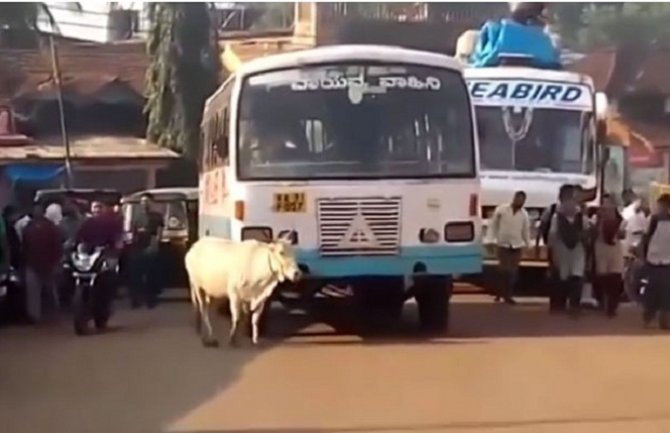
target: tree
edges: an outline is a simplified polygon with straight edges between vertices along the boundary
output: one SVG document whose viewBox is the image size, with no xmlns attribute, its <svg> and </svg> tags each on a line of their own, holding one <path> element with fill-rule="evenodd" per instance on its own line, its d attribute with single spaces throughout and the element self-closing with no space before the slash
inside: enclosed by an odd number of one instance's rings
<svg viewBox="0 0 670 433">
<path fill-rule="evenodd" d="M 150 3 L 149 8 L 149 17 L 151 24 L 147 46 L 150 62 L 147 77 L 147 88 L 148 98 L 145 111 L 148 115 L 147 137 L 150 141 L 179 152 L 192 159 L 198 154 L 202 113 L 206 98 L 215 91 L 218 83 L 219 65 L 218 47 L 210 24 L 209 7 L 207 3 Z"/>
<path fill-rule="evenodd" d="M 670 16 L 670 5 L 663 3 L 623 3 L 607 2 L 597 3 L 593 2 L 577 3 L 553 3 L 549 6 L 550 10 L 555 16 L 562 39 L 571 47 L 577 49 L 590 49 L 600 46 L 612 46 L 629 45 L 645 47 L 655 42 L 670 41 L 670 29 L 666 24 Z"/>
<path fill-rule="evenodd" d="M 606 45 L 613 46 L 632 46 L 647 47 L 655 43 L 661 43 L 670 41 L 670 28 L 666 25 L 670 18 L 670 4 L 664 3 L 623 3 L 616 6 L 593 6 L 585 10 L 583 17 L 585 27 L 580 32 L 580 43 L 582 47 L 589 48 Z"/>
</svg>

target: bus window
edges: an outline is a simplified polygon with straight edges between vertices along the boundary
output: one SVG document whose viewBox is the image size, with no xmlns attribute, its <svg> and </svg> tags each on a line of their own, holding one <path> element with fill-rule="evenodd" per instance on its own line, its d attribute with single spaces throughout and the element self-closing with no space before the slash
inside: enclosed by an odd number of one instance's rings
<svg viewBox="0 0 670 433">
<path fill-rule="evenodd" d="M 217 164 L 220 165 L 228 165 L 228 157 L 229 151 L 228 147 L 229 139 L 229 111 L 228 107 L 225 107 L 221 116 L 221 122 L 217 129 L 217 138 L 215 148 L 216 146 Z"/>
<path fill-rule="evenodd" d="M 414 65 L 348 63 L 304 67 L 263 72 L 248 77 L 242 84 L 239 106 L 238 175 L 241 180 L 295 179 L 453 177 L 475 177 L 474 145 L 467 90 L 458 73 L 428 66 Z"/>
<path fill-rule="evenodd" d="M 229 147 L 229 125 L 230 121 L 229 112 L 229 108 L 232 85 L 232 79 L 224 87 L 221 93 L 215 97 L 214 106 L 211 111 L 211 114 L 203 124 L 203 149 L 202 154 L 203 164 L 203 170 L 207 170 L 223 166 L 228 163 Z"/>
</svg>

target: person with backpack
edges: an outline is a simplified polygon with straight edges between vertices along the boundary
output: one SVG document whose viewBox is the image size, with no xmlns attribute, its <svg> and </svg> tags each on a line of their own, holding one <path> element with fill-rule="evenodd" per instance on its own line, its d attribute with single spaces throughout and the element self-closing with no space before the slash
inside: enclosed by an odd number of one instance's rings
<svg viewBox="0 0 670 433">
<path fill-rule="evenodd" d="M 594 288 L 608 317 L 616 316 L 617 311 L 622 291 L 622 278 L 624 267 L 624 254 L 622 240 L 625 235 L 623 218 L 618 211 L 616 203 L 611 195 L 605 194 L 596 216 L 593 234 L 593 252 L 595 268 L 595 275 L 593 281 Z"/>
<path fill-rule="evenodd" d="M 536 256 L 539 257 L 540 239 L 548 247 L 550 225 L 561 199 L 566 199 L 575 193 L 573 184 L 565 184 L 560 187 L 557 202 L 550 205 L 541 216 L 536 238 Z M 554 270 L 555 268 L 552 261 L 552 248 L 547 248 L 548 260 L 549 264 L 547 277 L 549 281 L 550 290 L 549 303 L 550 312 L 557 312 L 565 309 L 565 300 L 561 308 L 560 298 L 558 291 L 558 283 Z"/>
<path fill-rule="evenodd" d="M 585 246 L 589 231 L 589 219 L 584 215 L 573 187 L 569 188 L 562 187 L 559 193 L 559 202 L 549 223 L 548 246 L 550 253 L 552 266 L 556 281 L 556 285 L 554 289 L 554 305 L 554 310 L 564 310 L 568 303 L 572 314 L 577 315 L 581 312 L 581 297 L 586 265 L 586 251 Z"/>
<path fill-rule="evenodd" d="M 659 313 L 659 325 L 661 329 L 670 329 L 670 289 L 669 285 L 670 279 L 670 195 L 664 193 L 657 200 L 655 213 L 651 216 L 648 229 L 643 238 L 642 246 L 648 280 L 643 297 L 643 321 L 645 328 L 648 328 Z"/>
</svg>

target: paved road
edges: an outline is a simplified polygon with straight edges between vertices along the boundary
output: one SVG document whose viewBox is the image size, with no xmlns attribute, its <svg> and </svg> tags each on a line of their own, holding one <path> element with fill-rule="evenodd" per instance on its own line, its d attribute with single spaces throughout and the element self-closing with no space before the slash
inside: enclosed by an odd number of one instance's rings
<svg viewBox="0 0 670 433">
<path fill-rule="evenodd" d="M 262 349 L 203 349 L 192 332 L 190 308 L 184 304 L 167 304 L 152 312 L 122 311 L 114 318 L 119 327 L 109 334 L 82 339 L 72 336 L 67 323 L 36 329 L 18 328 L 0 329 L 0 430 L 10 433 L 175 432 L 283 432 L 287 433 L 336 432 L 442 432 L 531 433 L 584 432 L 593 433 L 670 432 L 670 336 L 659 331 L 642 331 L 637 313 L 630 309 L 615 321 L 589 315 L 577 321 L 560 317 L 547 317 L 544 304 L 531 302 L 511 308 L 493 304 L 487 299 L 471 295 L 459 297 L 453 316 L 454 330 L 448 338 L 426 340 L 411 333 L 411 316 L 404 328 L 388 333 L 364 333 L 352 322 L 306 325 L 304 318 L 278 317 L 271 325 L 275 337 Z"/>
</svg>

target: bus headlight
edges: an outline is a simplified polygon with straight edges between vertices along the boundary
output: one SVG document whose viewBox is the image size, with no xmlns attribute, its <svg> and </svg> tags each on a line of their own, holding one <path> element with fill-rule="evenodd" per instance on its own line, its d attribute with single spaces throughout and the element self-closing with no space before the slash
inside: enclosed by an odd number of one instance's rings
<svg viewBox="0 0 670 433">
<path fill-rule="evenodd" d="M 181 223 L 179 219 L 176 217 L 172 216 L 168 219 L 167 224 L 167 228 L 170 229 L 177 229 L 181 227 Z"/>
<path fill-rule="evenodd" d="M 422 228 L 419 232 L 419 240 L 423 243 L 427 243 L 432 244 L 438 242 L 440 238 L 440 235 L 438 231 L 431 228 Z"/>
<path fill-rule="evenodd" d="M 445 241 L 450 242 L 469 242 L 474 240 L 475 233 L 474 226 L 472 222 L 452 222 L 445 225 L 444 231 Z"/>
<path fill-rule="evenodd" d="M 241 233 L 241 240 L 257 240 L 263 242 L 271 242 L 273 239 L 273 235 L 272 228 L 268 227 L 243 227 Z"/>
</svg>

